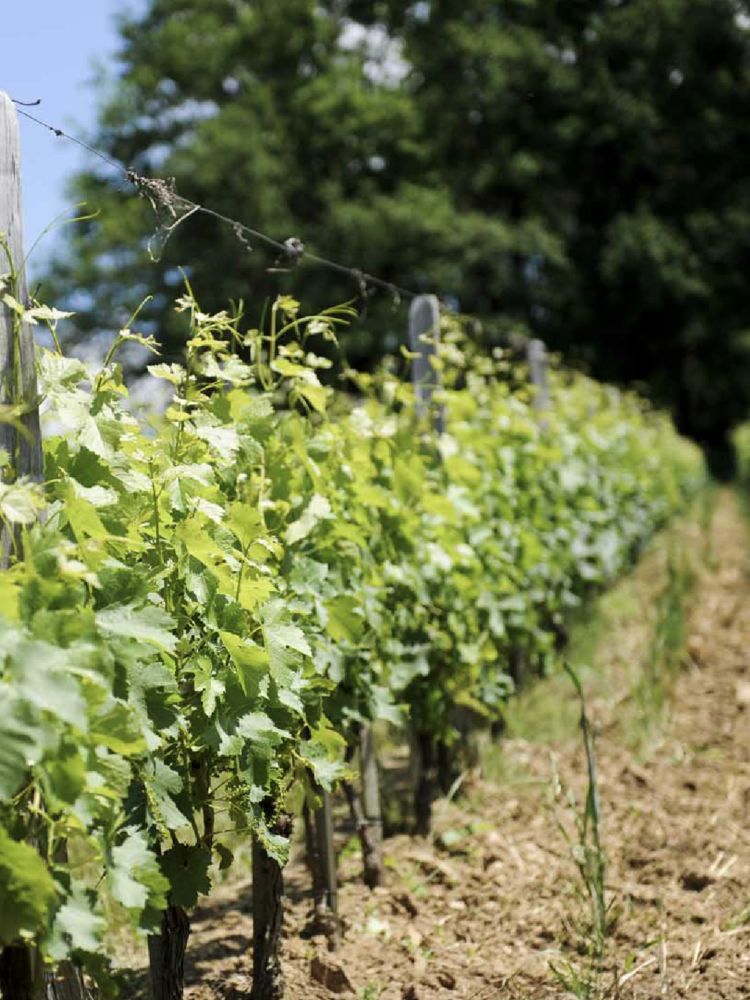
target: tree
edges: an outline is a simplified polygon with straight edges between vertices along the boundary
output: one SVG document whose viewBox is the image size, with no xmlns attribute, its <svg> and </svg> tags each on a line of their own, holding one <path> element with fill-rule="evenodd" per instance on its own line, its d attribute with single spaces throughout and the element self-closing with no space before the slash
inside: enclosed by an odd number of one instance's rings
<svg viewBox="0 0 750 1000">
<path fill-rule="evenodd" d="M 589 124 L 567 151 L 565 170 L 582 178 L 573 211 L 576 224 L 567 241 L 571 274 L 569 308 L 549 321 L 550 338 L 567 352 L 588 360 L 599 377 L 645 381 L 656 401 L 673 409 L 681 430 L 705 444 L 716 472 L 727 472 L 729 457 L 726 429 L 746 415 L 750 399 L 748 326 L 750 318 L 741 267 L 750 246 L 750 158 L 743 140 L 743 121 L 750 112 L 750 53 L 747 18 L 738 17 L 738 5 L 724 0 L 660 0 L 654 3 L 621 3 L 593 16 L 577 43 L 577 65 L 592 85 L 581 89 L 582 120 Z"/>
<path fill-rule="evenodd" d="M 657 402 L 672 408 L 681 429 L 707 446 L 717 471 L 727 467 L 726 428 L 746 415 L 750 399 L 748 322 L 750 315 L 743 274 L 750 236 L 750 155 L 742 139 L 750 107 L 750 19 L 742 5 L 729 0 L 519 0 L 497 5 L 473 0 L 405 4 L 396 0 L 351 0 L 338 8 L 369 23 L 384 22 L 388 30 L 404 40 L 406 60 L 414 67 L 414 98 L 441 167 L 441 179 L 468 209 L 516 223 L 523 236 L 510 272 L 493 269 L 494 284 L 464 268 L 464 301 L 468 309 L 490 315 L 508 308 L 540 336 L 603 379 L 644 383 Z"/>
<path fill-rule="evenodd" d="M 102 107 L 95 143 L 118 161 L 147 176 L 176 177 L 178 193 L 281 240 L 300 235 L 309 248 L 365 267 L 373 260 L 387 278 L 401 278 L 397 264 L 385 266 L 385 253 L 373 254 L 371 245 L 384 237 L 374 209 L 363 217 L 342 221 L 337 215 L 339 204 L 363 203 L 394 182 L 382 168 L 386 160 L 400 177 L 403 161 L 418 154 L 416 117 L 407 95 L 394 85 L 377 82 L 377 57 L 366 74 L 367 52 L 340 45 L 341 22 L 311 0 L 254 0 L 153 0 L 143 17 L 121 20 L 120 70 Z M 123 323 L 143 296 L 154 295 L 141 316 L 152 323 L 169 356 L 181 353 L 184 332 L 170 308 L 183 280 L 180 267 L 190 276 L 205 308 L 215 310 L 243 297 L 259 315 L 265 297 L 290 287 L 311 306 L 354 297 L 361 291 L 355 280 L 303 267 L 293 274 L 267 273 L 278 261 L 260 242 L 249 247 L 227 226 L 205 215 L 195 215 L 176 228 L 168 240 L 156 233 L 149 200 L 128 196 L 122 177 L 92 160 L 92 169 L 73 178 L 71 197 L 101 211 L 98 218 L 73 227 L 49 277 L 53 290 L 85 289 L 84 297 L 77 296 L 79 333 L 85 335 Z"/>
<path fill-rule="evenodd" d="M 510 327 L 539 336 L 599 377 L 644 384 L 658 403 L 672 408 L 681 429 L 708 446 L 719 469 L 726 458 L 726 431 L 749 409 L 750 381 L 744 374 L 750 342 L 750 310 L 742 277 L 750 231 L 750 164 L 743 138 L 750 105 L 750 18 L 737 0 L 424 0 L 288 0 L 153 0 L 144 17 L 122 23 L 121 73 L 103 109 L 97 143 L 141 172 L 175 175 L 180 193 L 277 237 L 300 236 L 314 251 L 419 291 L 435 291 L 483 320 L 487 342 L 499 341 Z M 157 293 L 148 313 L 171 352 L 179 349 L 179 333 L 168 308 L 185 266 L 209 308 L 241 295 L 255 303 L 282 286 L 316 307 L 359 291 L 352 279 L 305 265 L 288 274 L 267 274 L 268 255 L 258 247 L 249 255 L 230 230 L 205 216 L 194 215 L 174 232 L 158 265 L 150 265 L 143 249 L 149 225 L 146 202 L 122 198 L 108 178 L 90 172 L 76 178 L 75 195 L 106 206 L 102 220 L 79 227 L 55 268 L 56 285 L 86 288 L 92 302 L 82 327 L 107 324 L 113 305 L 123 311 L 149 289 Z M 368 363 L 395 346 L 400 328 L 382 298 L 368 302 L 369 318 L 347 337 L 346 350 L 355 362 Z"/>
</svg>

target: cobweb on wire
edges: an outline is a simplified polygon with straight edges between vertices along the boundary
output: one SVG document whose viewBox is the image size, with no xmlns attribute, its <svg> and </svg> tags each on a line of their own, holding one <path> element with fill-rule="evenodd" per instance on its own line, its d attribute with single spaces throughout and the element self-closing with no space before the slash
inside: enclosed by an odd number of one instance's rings
<svg viewBox="0 0 750 1000">
<path fill-rule="evenodd" d="M 148 201 L 154 215 L 155 228 L 147 243 L 147 250 L 150 260 L 155 263 L 161 260 L 168 241 L 178 227 L 192 215 L 200 210 L 201 206 L 182 198 L 177 192 L 175 178 L 145 178 L 131 169 L 127 171 L 128 180 L 132 183 L 141 197 Z"/>
</svg>

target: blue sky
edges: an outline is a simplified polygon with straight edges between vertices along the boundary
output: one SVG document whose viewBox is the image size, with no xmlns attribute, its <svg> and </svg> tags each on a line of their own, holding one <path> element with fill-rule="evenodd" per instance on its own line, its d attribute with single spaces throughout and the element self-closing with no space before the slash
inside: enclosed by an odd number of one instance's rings
<svg viewBox="0 0 750 1000">
<path fill-rule="evenodd" d="M 118 46 L 116 19 L 118 14 L 144 8 L 144 0 L 27 0 L 5 9 L 2 24 L 2 61 L 0 65 L 0 88 L 13 98 L 26 101 L 41 99 L 40 107 L 25 110 L 73 134 L 85 135 L 94 124 L 96 93 L 92 84 L 97 63 L 107 68 Z M 72 204 L 64 194 L 65 179 L 85 162 L 86 154 L 73 144 L 20 117 L 24 195 L 24 234 L 27 251 L 49 222 Z M 32 277 L 41 264 L 45 245 L 49 248 L 52 237 L 48 237 L 29 262 Z"/>
</svg>

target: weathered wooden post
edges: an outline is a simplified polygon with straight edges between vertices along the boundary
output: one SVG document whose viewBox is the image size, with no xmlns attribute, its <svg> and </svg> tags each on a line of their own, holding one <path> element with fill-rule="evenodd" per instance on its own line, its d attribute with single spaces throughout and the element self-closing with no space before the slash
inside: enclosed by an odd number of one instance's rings
<svg viewBox="0 0 750 1000">
<path fill-rule="evenodd" d="M 317 840 L 324 849 L 321 853 L 325 886 L 327 908 L 333 919 L 333 926 L 329 932 L 333 945 L 337 944 L 340 930 L 338 920 L 338 897 L 337 864 L 333 841 L 333 826 L 332 803 L 330 793 L 324 791 L 322 808 L 316 811 L 315 818 Z"/>
<path fill-rule="evenodd" d="M 438 298 L 434 295 L 419 295 L 412 302 L 409 314 L 409 345 L 412 352 L 412 378 L 415 389 L 415 406 L 418 419 L 423 421 L 431 417 L 432 429 L 439 434 L 445 430 L 445 411 L 442 405 L 435 407 L 432 402 L 433 393 L 442 386 L 441 370 L 434 362 L 438 355 L 440 313 Z M 414 805 L 417 834 L 425 836 L 430 832 L 432 804 L 439 776 L 438 749 L 434 736 L 429 730 L 421 729 L 417 718 L 414 729 L 417 775 L 414 792 Z"/>
<path fill-rule="evenodd" d="M 433 392 L 441 387 L 440 369 L 431 360 L 437 357 L 437 347 L 440 337 L 440 311 L 436 295 L 420 295 L 413 300 L 409 315 L 409 345 L 412 352 L 412 377 L 415 388 L 416 411 L 419 419 L 424 420 L 432 415 L 432 427 L 441 434 L 445 426 L 445 411 L 442 405 L 432 407 Z M 382 857 L 382 819 L 377 761 L 371 727 L 364 726 L 360 734 L 359 753 L 362 793 L 361 801 L 351 786 L 346 789 L 351 811 L 357 825 L 362 843 L 365 881 L 371 888 L 383 883 L 384 875 Z M 315 819 L 313 827 L 308 819 L 308 852 L 313 870 L 313 883 L 318 885 L 316 897 L 328 899 L 335 928 L 338 924 L 335 857 L 327 826 L 321 816 L 331 809 L 327 793 L 323 791 L 323 806 Z M 436 783 L 437 771 L 434 742 L 431 735 L 422 734 L 417 737 L 420 749 L 420 773 L 416 795 L 418 828 L 422 830 L 429 825 L 432 791 Z"/>
<path fill-rule="evenodd" d="M 362 793 L 364 810 L 362 834 L 366 844 L 364 860 L 364 881 L 372 889 L 384 882 L 383 854 L 382 846 L 383 836 L 383 828 L 380 797 L 379 772 L 372 726 L 366 726 L 361 729 L 359 746 Z"/>
<path fill-rule="evenodd" d="M 437 347 L 440 337 L 440 310 L 436 295 L 418 295 L 412 302 L 409 314 L 409 346 L 412 353 L 412 379 L 414 384 L 416 413 L 419 420 L 423 421 L 432 416 L 432 427 L 438 434 L 445 429 L 445 411 L 442 405 L 432 406 L 432 395 L 442 384 L 440 370 L 431 360 L 437 357 Z M 359 747 L 359 760 L 362 794 L 360 798 L 351 786 L 345 787 L 351 812 L 358 829 L 362 846 L 365 884 L 373 888 L 383 883 L 384 877 L 382 850 L 383 828 L 378 769 L 372 726 L 364 726 L 360 732 Z M 429 826 L 433 791 L 438 777 L 436 752 L 432 735 L 416 731 L 415 738 L 417 746 L 418 774 L 415 792 L 415 807 L 418 831 L 426 833 Z"/>
<path fill-rule="evenodd" d="M 409 340 L 411 352 L 416 355 L 412 360 L 412 377 L 415 388 L 416 407 L 417 415 L 420 420 L 425 419 L 429 414 L 433 392 L 441 387 L 441 378 L 439 369 L 433 364 L 433 358 L 437 358 L 437 344 L 440 338 L 439 324 L 440 320 L 439 302 L 435 295 L 419 295 L 412 302 L 409 314 Z M 445 426 L 445 415 L 444 408 L 441 404 L 434 413 L 433 427 L 437 433 L 442 433 Z"/>
<path fill-rule="evenodd" d="M 526 341 L 526 356 L 531 384 L 535 387 L 535 391 L 533 404 L 535 412 L 541 416 L 540 425 L 543 432 L 547 427 L 547 420 L 541 415 L 549 408 L 550 400 L 548 377 L 548 362 L 545 344 L 542 340 L 534 338 Z M 528 654 L 525 649 L 519 647 L 514 650 L 512 665 L 512 674 L 514 683 L 517 689 L 525 684 L 529 670 Z"/>
<path fill-rule="evenodd" d="M 550 399 L 547 372 L 548 366 L 546 348 L 543 341 L 536 339 L 530 339 L 527 343 L 526 349 L 527 359 L 531 381 L 537 390 L 534 401 L 534 406 L 537 411 L 545 410 L 549 407 Z"/>
<path fill-rule="evenodd" d="M 43 469 L 38 394 L 35 364 L 35 348 L 31 328 L 16 311 L 0 299 L 0 447 L 9 453 L 10 462 L 6 475 L 10 480 L 24 476 L 41 483 Z M 22 226 L 22 196 L 20 140 L 16 110 L 8 96 L 0 90 L 0 274 L 5 278 L 3 291 L 23 306 L 28 305 L 28 296 Z M 80 971 L 69 962 L 63 962 L 54 974 L 42 969 L 38 952 L 26 943 L 19 942 L 5 947 L 0 954 L 0 990 L 3 996 L 20 1000 L 83 1000 L 90 995 L 84 984 Z M 13 552 L 19 543 L 19 535 L 3 530 L 0 569 L 7 567 Z M 60 851 L 60 859 L 65 859 L 64 844 Z"/>
<path fill-rule="evenodd" d="M 307 862 L 312 877 L 313 889 L 313 910 L 310 925 L 311 933 L 325 935 L 332 950 L 340 943 L 340 923 L 338 913 L 337 859 L 334 845 L 332 803 L 330 793 L 317 786 L 314 790 L 321 800 L 321 806 L 312 811 L 305 803 L 303 814 L 305 830 Z"/>
<path fill-rule="evenodd" d="M 20 435 L 10 423 L 0 424 L 0 447 L 5 447 L 14 461 L 12 467 L 15 476 L 27 476 L 40 482 L 42 477 L 42 456 L 34 342 L 29 324 L 21 322 L 18 314 L 0 302 L 0 405 L 21 407 L 20 422 L 28 433 Z M 10 274 L 10 279 L 4 290 L 24 306 L 28 303 L 28 295 L 23 246 L 21 164 L 19 131 L 15 108 L 6 94 L 0 91 L 0 233 L 3 241 L 0 274 Z"/>
</svg>

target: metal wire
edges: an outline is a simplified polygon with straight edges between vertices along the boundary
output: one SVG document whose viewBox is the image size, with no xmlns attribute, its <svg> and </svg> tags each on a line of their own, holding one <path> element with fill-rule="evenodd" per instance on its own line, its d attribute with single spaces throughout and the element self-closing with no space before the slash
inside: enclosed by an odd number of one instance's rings
<svg viewBox="0 0 750 1000">
<path fill-rule="evenodd" d="M 357 268 L 348 266 L 307 251 L 303 242 L 294 236 L 281 242 L 239 220 L 233 219 L 206 206 L 198 204 L 178 194 L 174 178 L 147 178 L 126 167 L 95 147 L 60 128 L 17 107 L 17 113 L 64 139 L 76 144 L 120 173 L 133 185 L 138 193 L 149 201 L 156 220 L 157 227 L 148 244 L 148 252 L 154 262 L 158 261 L 166 243 L 176 228 L 192 214 L 201 213 L 231 227 L 239 240 L 248 249 L 252 249 L 243 237 L 247 235 L 277 251 L 279 257 L 270 271 L 288 271 L 302 262 L 309 262 L 348 276 L 357 283 L 363 298 L 368 295 L 368 286 L 376 286 L 392 295 L 395 309 L 400 306 L 402 298 L 414 299 L 420 294 Z M 27 103 L 13 99 L 13 103 L 27 107 L 38 105 L 41 101 Z M 162 237 L 160 249 L 155 255 L 152 251 L 154 241 Z"/>
</svg>

